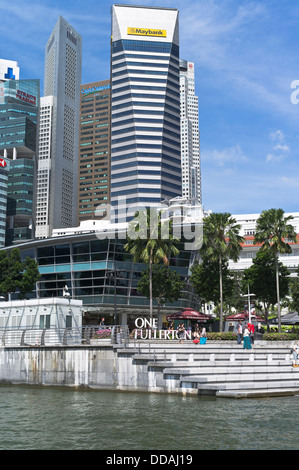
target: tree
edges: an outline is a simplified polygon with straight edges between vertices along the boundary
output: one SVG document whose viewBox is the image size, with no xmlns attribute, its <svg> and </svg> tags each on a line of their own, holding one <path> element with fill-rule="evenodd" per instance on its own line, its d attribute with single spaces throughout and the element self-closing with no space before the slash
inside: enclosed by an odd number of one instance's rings
<svg viewBox="0 0 299 470">
<path fill-rule="evenodd" d="M 243 280 L 242 282 L 244 291 L 247 291 L 247 287 L 249 284 L 250 292 L 255 294 L 256 299 L 264 303 L 265 311 L 265 318 L 268 326 L 268 314 L 270 306 L 274 306 L 277 301 L 275 280 L 276 278 L 276 271 L 278 267 L 279 276 L 280 292 L 282 297 L 287 296 L 289 291 L 289 277 L 288 279 L 289 271 L 282 263 L 277 261 L 275 254 L 269 251 L 259 251 L 253 261 L 252 265 L 243 272 Z"/>
<path fill-rule="evenodd" d="M 289 242 L 295 243 L 297 240 L 297 235 L 293 225 L 289 224 L 288 222 L 293 219 L 293 216 L 284 217 L 284 211 L 281 209 L 271 209 L 263 211 L 257 221 L 254 244 L 261 244 L 260 250 L 265 251 L 269 251 L 274 254 L 276 262 L 276 291 L 278 314 L 278 331 L 281 332 L 281 320 L 280 301 L 279 278 L 278 260 L 279 254 L 292 252 Z"/>
<path fill-rule="evenodd" d="M 211 260 L 218 261 L 219 270 L 220 304 L 220 331 L 223 331 L 223 284 L 222 273 L 223 261 L 230 259 L 237 261 L 241 250 L 241 244 L 243 240 L 239 233 L 241 227 L 229 213 L 211 213 L 208 217 L 204 218 L 203 237 L 203 243 L 200 252 L 203 255 L 211 258 Z"/>
<path fill-rule="evenodd" d="M 294 310 L 295 311 L 299 312 L 299 277 L 298 279 L 299 273 L 299 265 L 297 268 L 296 274 L 297 272 L 297 278 L 291 278 L 289 282 L 291 299 L 290 304 L 290 308 Z"/>
<path fill-rule="evenodd" d="M 38 269 L 38 265 L 36 261 L 33 259 L 28 257 L 25 259 L 24 266 L 24 270 L 22 274 L 21 282 L 19 284 L 19 289 L 20 293 L 19 296 L 21 299 L 25 299 L 27 294 L 33 291 L 36 283 L 40 278 L 40 274 Z"/>
<path fill-rule="evenodd" d="M 17 247 L 12 249 L 9 253 L 5 250 L 0 250 L 0 290 L 1 294 L 6 296 L 18 291 L 20 291 L 18 295 L 20 299 L 24 299 L 28 293 L 34 289 L 35 283 L 39 280 L 40 276 L 37 263 L 34 259 L 28 258 L 23 262 L 21 260 L 20 251 Z"/>
<path fill-rule="evenodd" d="M 216 261 L 204 255 L 201 263 L 196 262 L 191 268 L 191 272 L 190 281 L 196 293 L 205 303 L 210 302 L 219 303 L 220 295 L 219 272 L 219 264 L 217 260 Z M 221 267 L 222 274 L 223 292 L 224 296 L 231 296 L 233 289 L 233 281 L 228 268 L 228 264 L 227 260 L 222 260 L 222 269 Z"/>
<path fill-rule="evenodd" d="M 160 310 L 161 306 L 167 302 L 173 302 L 179 299 L 183 284 L 181 277 L 176 271 L 171 269 L 168 266 L 158 265 L 153 268 L 152 275 L 152 295 L 153 299 L 156 299 L 158 306 L 157 310 L 159 319 Z M 138 291 L 143 295 L 149 298 L 150 296 L 150 281 L 149 268 L 143 272 L 140 280 L 138 283 Z"/>
<path fill-rule="evenodd" d="M 139 211 L 135 213 L 135 218 L 129 225 L 128 229 L 127 242 L 124 246 L 124 249 L 132 254 L 134 262 L 142 262 L 149 265 L 150 313 L 150 319 L 153 315 L 153 309 L 152 302 L 153 298 L 152 291 L 152 273 L 153 265 L 163 262 L 168 267 L 171 255 L 178 255 L 179 251 L 177 247 L 178 241 L 171 235 L 172 225 L 172 221 L 169 219 L 162 221 L 162 213 L 154 208 L 149 208 L 145 211 Z"/>
</svg>

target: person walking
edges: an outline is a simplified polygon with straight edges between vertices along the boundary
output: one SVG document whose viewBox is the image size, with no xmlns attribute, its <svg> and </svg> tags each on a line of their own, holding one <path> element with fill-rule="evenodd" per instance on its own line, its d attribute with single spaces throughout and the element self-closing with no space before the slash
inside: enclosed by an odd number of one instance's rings
<svg viewBox="0 0 299 470">
<path fill-rule="evenodd" d="M 242 322 L 240 319 L 237 329 L 237 344 L 241 344 L 242 340 L 243 333 Z"/>
<path fill-rule="evenodd" d="M 250 339 L 250 331 L 247 324 L 247 326 L 245 328 L 243 335 L 243 349 L 252 349 L 252 347 Z"/>
<path fill-rule="evenodd" d="M 299 342 L 297 341 L 296 341 L 292 344 L 291 348 L 292 354 L 293 367 L 299 367 L 298 362 L 297 364 L 298 359 L 299 347 Z"/>
</svg>

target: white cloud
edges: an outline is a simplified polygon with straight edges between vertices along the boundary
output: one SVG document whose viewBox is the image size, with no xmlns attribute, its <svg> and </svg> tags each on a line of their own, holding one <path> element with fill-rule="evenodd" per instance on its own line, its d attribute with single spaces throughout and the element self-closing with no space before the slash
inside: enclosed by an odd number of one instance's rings
<svg viewBox="0 0 299 470">
<path fill-rule="evenodd" d="M 228 147 L 221 150 L 216 149 L 209 151 L 202 151 L 202 159 L 206 162 L 212 162 L 218 166 L 227 166 L 228 164 L 244 162 L 248 161 L 248 158 L 244 154 L 242 150 L 239 145 L 233 145 L 235 146 Z M 226 168 L 227 172 L 230 168 Z"/>
<path fill-rule="evenodd" d="M 284 160 L 288 157 L 290 151 L 290 147 L 285 143 L 285 139 L 286 139 L 285 135 L 281 130 L 277 129 L 276 131 L 270 133 L 269 137 L 271 141 L 275 142 L 279 142 L 273 147 L 272 152 L 268 153 L 266 157 L 266 162 L 269 162 L 278 163 Z"/>
</svg>

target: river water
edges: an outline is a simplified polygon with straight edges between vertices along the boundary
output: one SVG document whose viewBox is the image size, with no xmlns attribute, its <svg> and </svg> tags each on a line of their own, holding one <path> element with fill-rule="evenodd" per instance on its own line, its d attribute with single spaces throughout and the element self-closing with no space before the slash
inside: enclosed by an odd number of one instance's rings
<svg viewBox="0 0 299 470">
<path fill-rule="evenodd" d="M 278 398 L 248 399 L 227 399 L 211 397 L 183 396 L 175 395 L 88 390 L 77 390 L 66 388 L 53 388 L 26 386 L 10 386 L 2 385 L 0 389 L 0 450 L 194 450 L 299 450 L 299 396 Z"/>
</svg>

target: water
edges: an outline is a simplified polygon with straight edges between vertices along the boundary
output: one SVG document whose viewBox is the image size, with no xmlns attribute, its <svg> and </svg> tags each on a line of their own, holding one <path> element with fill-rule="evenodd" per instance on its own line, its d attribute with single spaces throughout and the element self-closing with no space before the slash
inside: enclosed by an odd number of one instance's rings
<svg viewBox="0 0 299 470">
<path fill-rule="evenodd" d="M 51 388 L 23 386 L 0 386 L 0 450 L 175 450 L 298 450 L 299 412 L 299 396 L 278 398 L 249 399 L 241 400 L 205 397 L 139 393 L 131 393 L 88 390 L 77 390 L 65 388 Z"/>
</svg>

